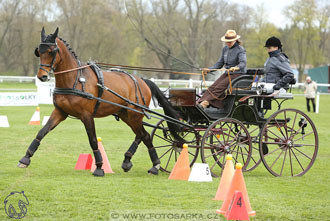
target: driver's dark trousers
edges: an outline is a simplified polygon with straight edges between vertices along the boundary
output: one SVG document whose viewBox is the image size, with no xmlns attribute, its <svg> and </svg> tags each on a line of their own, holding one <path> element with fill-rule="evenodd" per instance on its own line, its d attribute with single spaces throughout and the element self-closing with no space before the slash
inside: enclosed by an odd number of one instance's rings
<svg viewBox="0 0 330 221">
<path fill-rule="evenodd" d="M 205 100 L 208 101 L 211 106 L 221 109 L 225 106 L 224 105 L 223 101 L 226 97 L 226 96 L 225 92 L 229 85 L 229 78 L 227 73 L 224 73 L 204 92 L 202 96 L 198 101 L 198 103 L 200 103 Z M 230 77 L 231 81 L 236 78 L 240 76 L 242 74 L 231 74 Z"/>
</svg>

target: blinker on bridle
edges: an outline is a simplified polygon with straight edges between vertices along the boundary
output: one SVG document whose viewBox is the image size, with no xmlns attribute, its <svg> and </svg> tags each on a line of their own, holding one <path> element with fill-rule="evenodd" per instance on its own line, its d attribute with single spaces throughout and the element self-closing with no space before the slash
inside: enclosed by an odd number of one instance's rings
<svg viewBox="0 0 330 221">
<path fill-rule="evenodd" d="M 39 47 L 40 49 L 40 46 L 45 45 L 49 47 L 53 46 L 57 46 L 50 52 L 48 53 L 52 55 L 52 60 L 50 64 L 41 64 L 40 62 L 39 68 L 47 73 L 49 79 L 50 79 L 50 75 L 55 72 L 55 68 L 57 68 L 53 66 L 56 60 L 56 54 L 57 54 L 59 50 L 56 40 L 55 39 L 55 43 L 40 43 Z M 40 55 L 37 47 L 34 52 L 36 57 L 40 57 Z M 45 67 L 50 67 L 50 69 L 49 71 L 44 68 Z"/>
</svg>

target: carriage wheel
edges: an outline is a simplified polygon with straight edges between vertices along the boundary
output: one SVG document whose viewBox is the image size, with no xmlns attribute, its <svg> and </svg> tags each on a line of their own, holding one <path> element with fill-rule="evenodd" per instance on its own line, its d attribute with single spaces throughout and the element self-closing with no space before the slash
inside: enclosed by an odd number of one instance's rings
<svg viewBox="0 0 330 221">
<path fill-rule="evenodd" d="M 156 125 L 151 134 L 151 138 L 154 146 L 155 147 L 161 162 L 161 166 L 160 168 L 162 171 L 170 173 L 182 150 L 183 143 L 175 140 L 171 134 L 168 128 L 166 121 L 160 120 Z M 190 165 L 191 166 L 193 165 L 197 158 L 199 150 L 200 137 L 198 133 L 193 130 L 188 128 L 184 128 L 184 131 L 179 133 L 178 132 L 179 136 L 186 140 L 185 144 L 188 144 L 188 149 Z"/>
<path fill-rule="evenodd" d="M 225 162 L 225 154 L 232 154 L 233 158 L 233 162 L 235 165 L 238 161 L 243 164 L 243 170 L 245 170 L 250 161 L 250 157 L 252 147 L 251 142 L 251 138 L 248 131 L 244 125 L 239 121 L 235 119 L 229 118 L 223 118 L 225 119 L 220 119 L 211 124 L 206 131 L 203 137 L 201 145 L 201 154 L 202 162 L 207 163 L 210 167 L 211 172 L 213 177 L 217 177 L 221 175 L 222 169 Z"/>
<path fill-rule="evenodd" d="M 261 160 L 259 150 L 259 144 L 260 132 L 261 130 L 259 126 L 257 125 L 246 125 L 247 129 L 248 130 L 251 137 L 252 147 L 252 151 L 250 160 L 248 165 L 245 170 L 246 172 L 251 171 L 255 169 L 261 162 Z"/>
<path fill-rule="evenodd" d="M 318 135 L 314 124 L 310 118 L 303 112 L 295 109 L 284 109 L 276 112 L 269 117 L 264 126 L 260 135 L 260 155 L 263 162 L 268 171 L 275 176 L 300 176 L 306 173 L 312 166 L 316 158 L 318 150 Z M 262 145 L 266 144 L 268 148 L 266 151 L 262 151 Z"/>
</svg>

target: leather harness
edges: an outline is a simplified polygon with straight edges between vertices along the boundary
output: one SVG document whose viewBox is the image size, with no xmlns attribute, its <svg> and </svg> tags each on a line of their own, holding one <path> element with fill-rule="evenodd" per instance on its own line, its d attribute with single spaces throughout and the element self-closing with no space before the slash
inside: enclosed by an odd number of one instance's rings
<svg viewBox="0 0 330 221">
<path fill-rule="evenodd" d="M 85 84 L 86 80 L 83 74 L 83 69 L 84 69 L 81 65 L 80 61 L 78 61 L 78 65 L 76 78 L 72 88 L 55 88 L 53 93 L 54 95 L 58 94 L 67 95 L 74 95 L 82 97 L 89 99 L 96 99 L 97 101 L 94 108 L 93 115 L 94 117 L 96 114 L 98 109 L 101 102 L 106 102 L 101 98 L 103 94 L 104 90 L 106 90 L 114 94 L 130 104 L 134 104 L 134 103 L 108 88 L 104 84 L 104 78 L 103 73 L 99 67 L 93 62 L 89 62 L 87 66 L 91 68 L 95 74 L 98 80 L 97 87 L 98 85 L 98 96 L 96 97 L 92 94 L 85 91 Z M 136 101 L 139 105 L 138 91 L 142 98 L 144 106 L 146 103 L 140 87 L 135 77 L 127 72 L 120 69 L 110 69 L 110 71 L 114 71 L 123 73 L 129 76 L 133 80 L 135 87 Z M 106 103 L 112 104 L 116 106 L 123 107 L 130 110 L 132 109 L 124 106 L 113 102 L 107 101 Z M 82 84 L 82 91 L 76 88 L 78 81 Z M 55 96 L 53 96 L 53 102 L 55 106 L 64 112 L 55 102 Z M 115 115 L 116 119 L 119 117 Z"/>
</svg>

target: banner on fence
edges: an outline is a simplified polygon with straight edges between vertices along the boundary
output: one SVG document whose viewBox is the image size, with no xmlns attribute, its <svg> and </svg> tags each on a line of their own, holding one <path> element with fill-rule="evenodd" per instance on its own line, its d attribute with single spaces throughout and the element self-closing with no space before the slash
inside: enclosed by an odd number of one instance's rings
<svg viewBox="0 0 330 221">
<path fill-rule="evenodd" d="M 38 98 L 38 103 L 41 104 L 53 104 L 53 92 L 55 87 L 55 83 L 54 81 L 42 82 L 37 79 L 36 82 Z"/>
<path fill-rule="evenodd" d="M 35 92 L 2 92 L 4 93 L 0 93 L 0 106 L 37 106 L 38 104 L 37 93 Z"/>
</svg>

